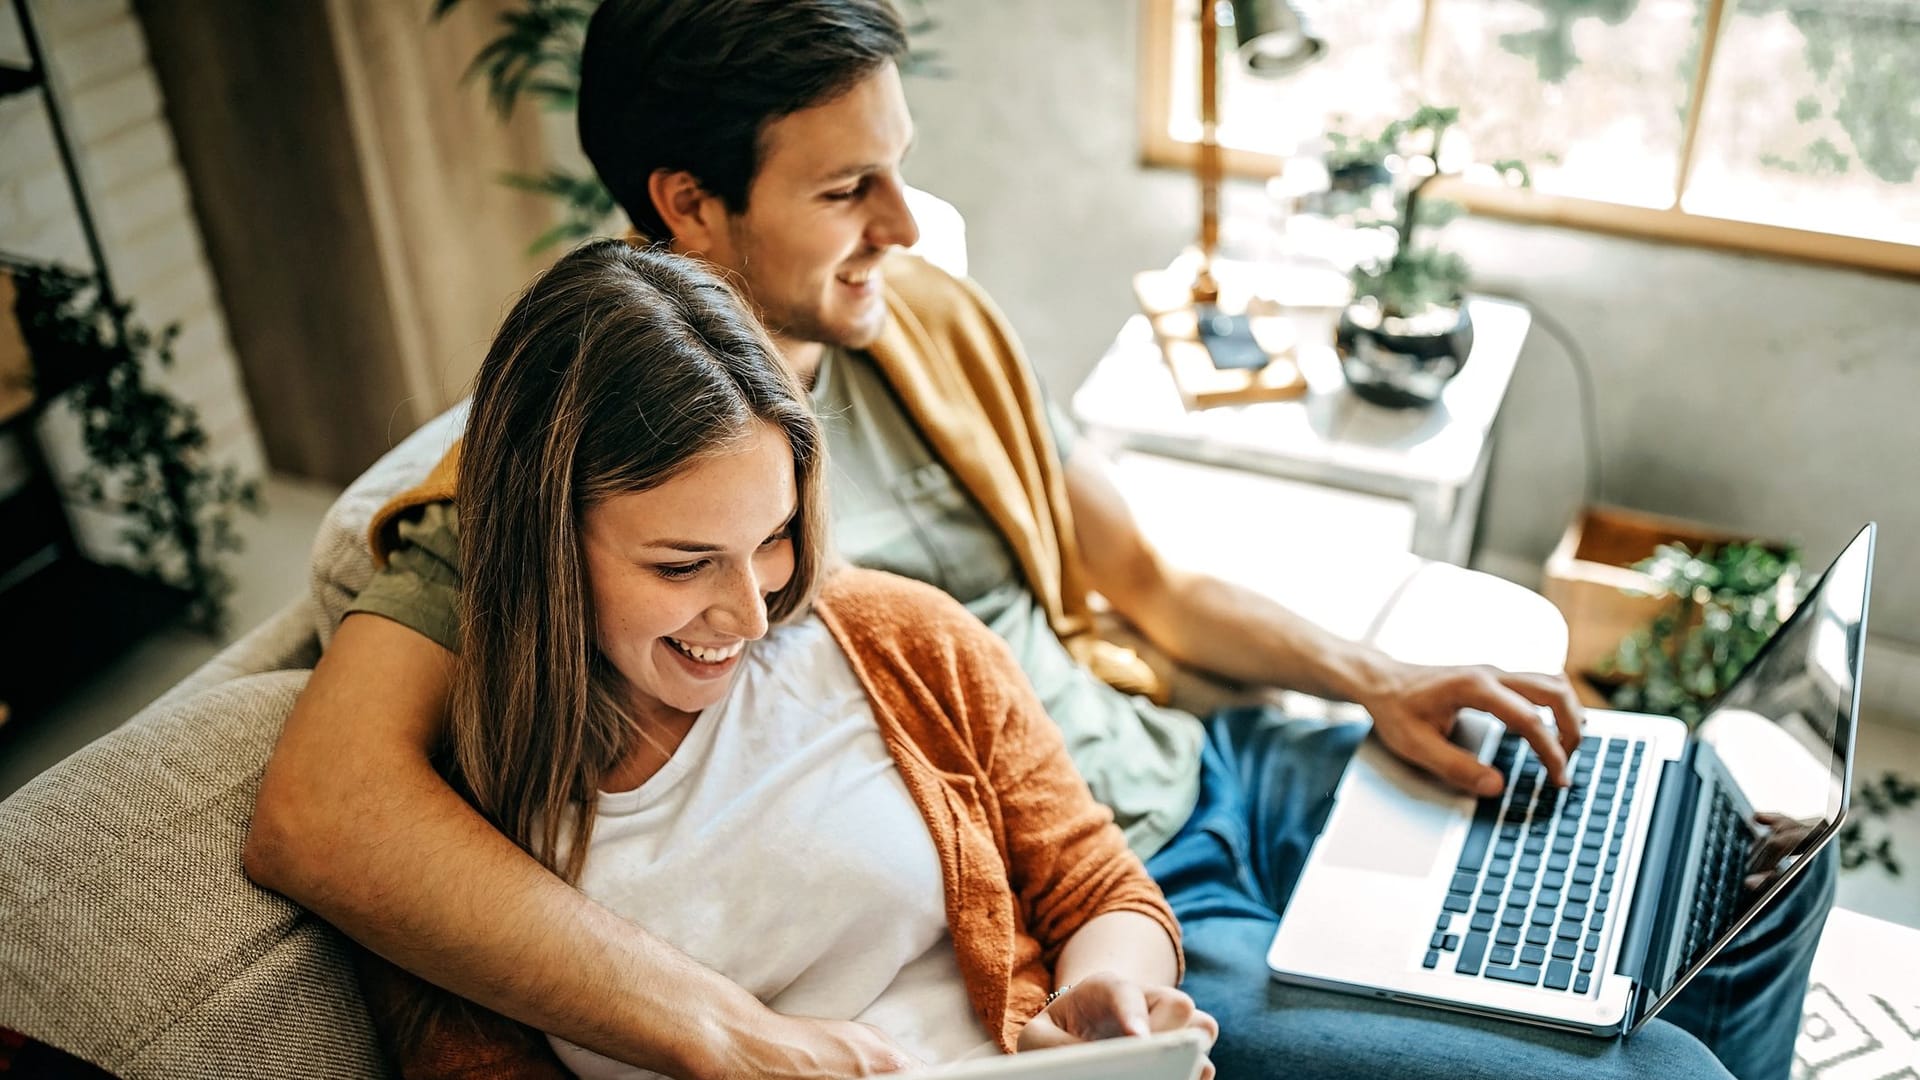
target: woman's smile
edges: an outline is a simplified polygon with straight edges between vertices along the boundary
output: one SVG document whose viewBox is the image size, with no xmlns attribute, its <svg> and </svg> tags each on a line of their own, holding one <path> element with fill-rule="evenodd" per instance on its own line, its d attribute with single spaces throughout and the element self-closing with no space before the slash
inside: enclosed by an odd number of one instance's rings
<svg viewBox="0 0 1920 1080">
<path fill-rule="evenodd" d="M 665 645 L 663 652 L 670 656 L 673 666 L 690 677 L 700 680 L 724 679 L 731 674 L 744 650 L 747 642 L 744 638 L 724 647 L 699 646 L 670 637 L 661 637 L 660 641 Z"/>
</svg>

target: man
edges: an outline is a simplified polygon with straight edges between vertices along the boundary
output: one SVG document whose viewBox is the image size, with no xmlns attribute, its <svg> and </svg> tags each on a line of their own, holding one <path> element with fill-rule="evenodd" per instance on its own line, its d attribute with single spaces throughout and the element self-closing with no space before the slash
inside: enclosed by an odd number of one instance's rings
<svg viewBox="0 0 1920 1080">
<path fill-rule="evenodd" d="M 1223 1025 L 1215 1056 L 1223 1075 L 1459 1074 L 1494 1066 L 1526 1076 L 1672 1071 L 1749 1077 L 1784 1076 L 1805 975 L 1829 896 L 1803 887 L 1788 912 L 1751 933 L 1715 977 L 1673 1008 L 1686 1030 L 1658 1021 L 1631 1041 L 1599 1041 L 1279 986 L 1265 971 L 1265 948 L 1358 732 L 1241 709 L 1200 721 L 1109 686 L 1130 684 L 1125 664 L 1087 632 L 1084 592 L 1092 588 L 1172 658 L 1240 682 L 1290 687 L 1365 705 L 1387 747 L 1463 791 L 1497 792 L 1500 778 L 1444 737 L 1459 707 L 1485 708 L 1527 738 L 1557 779 L 1579 739 L 1579 710 L 1561 679 L 1472 668 L 1418 668 L 1331 636 L 1256 594 L 1165 563 L 1144 540 L 1094 454 L 1073 452 L 1071 430 L 1049 423 L 1015 345 L 983 296 L 915 262 L 887 256 L 917 239 L 899 168 L 914 135 L 896 70 L 906 38 L 885 0 L 606 0 L 587 32 L 580 103 L 582 143 L 643 238 L 707 260 L 735 276 L 829 424 L 836 545 L 852 560 L 925 579 L 951 592 L 1008 641 L 1088 780 L 1167 892 L 1185 928 L 1189 993 Z M 854 1075 L 899 1064 L 883 1037 L 795 1019 L 751 1016 L 754 1002 L 708 1017 L 676 1012 L 676 986 L 713 975 L 566 888 L 481 820 L 431 768 L 446 698 L 447 649 L 408 626 L 423 604 L 450 620 L 458 541 L 418 501 L 395 507 L 395 558 L 345 621 L 289 721 L 262 788 L 246 864 L 254 878 L 302 902 L 390 960 L 485 1006 L 604 1054 L 677 1075 Z"/>
</svg>

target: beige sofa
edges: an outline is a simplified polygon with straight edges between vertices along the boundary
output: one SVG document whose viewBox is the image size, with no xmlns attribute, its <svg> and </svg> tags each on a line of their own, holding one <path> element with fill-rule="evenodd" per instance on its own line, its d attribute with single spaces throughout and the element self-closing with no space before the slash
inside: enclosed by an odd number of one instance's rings
<svg viewBox="0 0 1920 1080">
<path fill-rule="evenodd" d="M 457 409 L 417 431 L 354 483 L 331 510 L 315 543 L 311 589 L 123 725 L 0 802 L 0 1023 L 127 1078 L 385 1076 L 344 940 L 332 928 L 285 899 L 255 886 L 242 873 L 241 851 L 261 771 L 286 715 L 347 604 L 372 573 L 363 533 L 374 509 L 394 493 L 418 481 L 457 435 L 463 416 Z M 1464 658 L 1431 650 L 1460 650 L 1462 607 L 1501 635 L 1472 648 L 1472 657 L 1535 670 L 1557 670 L 1565 648 L 1565 625 L 1541 598 L 1494 579 L 1412 559 L 1370 557 L 1363 566 L 1292 575 L 1321 591 L 1291 598 L 1321 620 L 1378 640 L 1391 651 L 1438 660 Z M 1133 492 L 1144 510 L 1177 493 L 1144 489 Z M 1246 567 L 1255 584 L 1270 583 L 1272 567 Z"/>
<path fill-rule="evenodd" d="M 462 411 L 439 417 L 398 446 L 341 495 L 315 542 L 311 588 L 127 722 L 0 802 L 0 1023 L 127 1078 L 385 1076 L 345 943 L 336 931 L 296 905 L 249 882 L 242 869 L 241 852 L 259 779 L 282 723 L 346 605 L 373 572 L 362 538 L 374 507 L 421 478 L 458 433 Z"/>
</svg>

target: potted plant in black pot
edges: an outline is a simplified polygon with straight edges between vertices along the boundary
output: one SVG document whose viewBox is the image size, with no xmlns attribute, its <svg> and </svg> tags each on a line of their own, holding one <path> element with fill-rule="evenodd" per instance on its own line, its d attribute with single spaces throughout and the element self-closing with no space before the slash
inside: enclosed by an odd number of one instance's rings
<svg viewBox="0 0 1920 1080">
<path fill-rule="evenodd" d="M 1333 217 L 1342 213 L 1363 215 L 1369 224 L 1380 224 L 1373 197 L 1377 191 L 1390 187 L 1393 177 L 1387 166 L 1388 159 L 1394 155 L 1395 147 L 1376 138 L 1336 129 L 1326 133 L 1319 155 L 1326 174 L 1326 188 L 1307 209 Z"/>
<path fill-rule="evenodd" d="M 1463 367 L 1472 347 L 1473 329 L 1464 294 L 1470 272 L 1460 255 L 1415 243 L 1418 229 L 1437 227 L 1460 213 L 1457 204 L 1426 197 L 1426 187 L 1436 178 L 1463 172 L 1467 164 L 1465 146 L 1455 130 L 1458 109 L 1423 105 L 1410 116 L 1389 124 L 1379 137 L 1362 144 L 1385 154 L 1384 164 L 1400 194 L 1393 220 L 1365 223 L 1392 229 L 1396 237 L 1389 256 L 1357 266 L 1352 275 L 1355 296 L 1340 317 L 1335 341 L 1345 377 L 1355 393 L 1368 401 L 1395 408 L 1422 407 L 1435 403 L 1449 380 Z M 1504 182 L 1525 185 L 1531 181 L 1525 165 L 1517 161 L 1501 161 L 1490 168 Z"/>
</svg>

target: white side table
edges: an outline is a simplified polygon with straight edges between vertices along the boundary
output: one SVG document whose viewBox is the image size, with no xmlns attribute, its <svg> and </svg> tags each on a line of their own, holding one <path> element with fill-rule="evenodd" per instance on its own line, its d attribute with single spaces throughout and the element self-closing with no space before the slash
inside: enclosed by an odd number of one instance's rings
<svg viewBox="0 0 1920 1080">
<path fill-rule="evenodd" d="M 1330 340 L 1303 342 L 1298 352 L 1311 391 L 1299 400 L 1186 411 L 1143 314 L 1130 318 L 1098 365 L 1072 398 L 1071 409 L 1091 439 L 1110 451 L 1134 450 L 1327 485 L 1411 502 L 1414 511 L 1413 554 L 1465 565 L 1491 456 L 1491 433 L 1532 319 L 1527 307 L 1510 301 L 1475 296 L 1468 301 L 1476 337 L 1467 363 L 1445 390 L 1442 401 L 1429 409 L 1391 410 L 1362 401 L 1347 390 Z"/>
</svg>

